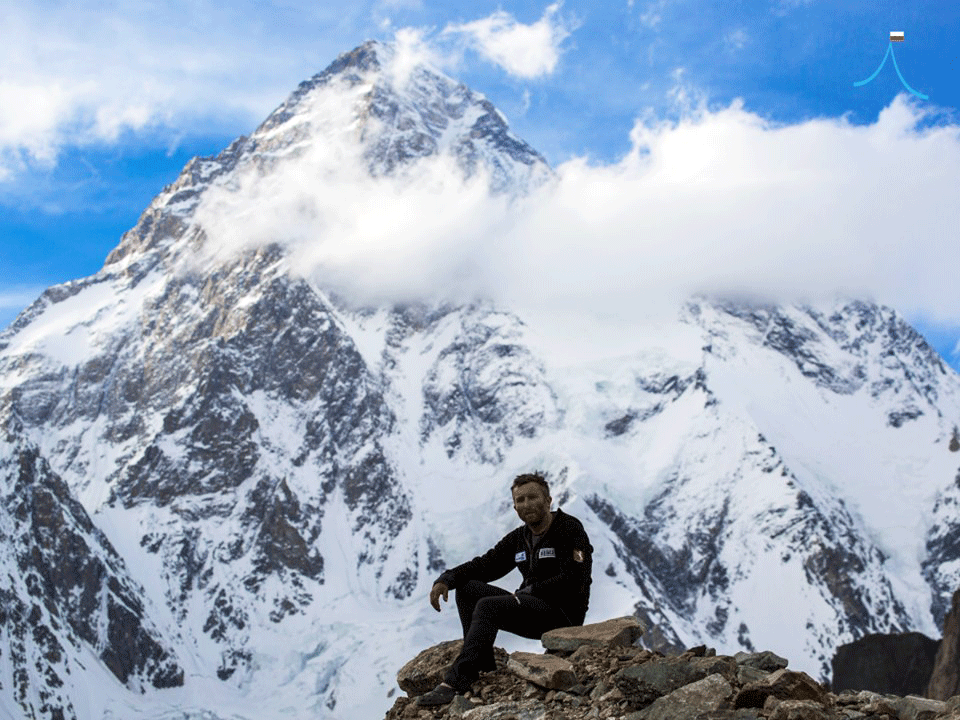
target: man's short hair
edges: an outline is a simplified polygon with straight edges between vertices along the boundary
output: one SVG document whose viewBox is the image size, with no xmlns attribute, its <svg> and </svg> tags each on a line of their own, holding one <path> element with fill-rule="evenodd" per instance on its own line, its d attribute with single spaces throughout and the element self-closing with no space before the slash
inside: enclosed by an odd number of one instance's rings
<svg viewBox="0 0 960 720">
<path fill-rule="evenodd" d="M 516 476 L 511 485 L 511 492 L 516 488 L 522 485 L 532 482 L 541 486 L 545 497 L 550 497 L 549 487 L 545 477 L 542 473 L 538 472 L 526 473 Z"/>
</svg>

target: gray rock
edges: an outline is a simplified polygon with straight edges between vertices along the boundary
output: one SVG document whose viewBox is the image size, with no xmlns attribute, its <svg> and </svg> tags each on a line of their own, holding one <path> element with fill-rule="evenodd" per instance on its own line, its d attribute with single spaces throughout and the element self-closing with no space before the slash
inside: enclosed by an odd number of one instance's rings
<svg viewBox="0 0 960 720">
<path fill-rule="evenodd" d="M 948 711 L 948 707 L 946 702 L 915 696 L 908 696 L 903 698 L 891 699 L 890 704 L 896 709 L 899 720 L 930 720 Z"/>
<path fill-rule="evenodd" d="M 448 709 L 449 714 L 454 717 L 460 717 L 465 713 L 479 706 L 461 694 L 457 694 L 451 702 Z"/>
<path fill-rule="evenodd" d="M 740 686 L 760 681 L 766 677 L 771 673 L 766 671 L 747 666 L 742 665 L 738 666 L 737 675 L 737 681 Z"/>
<path fill-rule="evenodd" d="M 642 664 L 625 667 L 616 673 L 614 681 L 632 708 L 642 708 L 652 703 L 659 698 L 689 684 L 704 679 L 707 675 L 706 671 L 693 665 L 687 661 L 677 658 L 662 658 Z"/>
<path fill-rule="evenodd" d="M 734 657 L 738 665 L 757 669 L 772 673 L 788 666 L 788 660 L 770 651 L 765 651 L 757 653 L 738 652 Z"/>
<path fill-rule="evenodd" d="M 880 696 L 878 694 L 868 691 L 862 691 L 858 693 L 847 690 L 835 695 L 835 704 L 838 706 L 859 706 L 867 704 Z"/>
<path fill-rule="evenodd" d="M 898 718 L 898 713 L 896 708 L 891 701 L 893 697 L 879 696 L 867 704 L 859 708 L 870 717 L 877 716 L 887 716 L 891 718 Z"/>
<path fill-rule="evenodd" d="M 604 681 L 600 681 L 592 690 L 590 693 L 590 697 L 592 700 L 596 700 L 600 698 L 608 692 L 610 688 Z"/>
<path fill-rule="evenodd" d="M 939 700 L 946 700 L 960 693 L 960 589 L 953 594 L 951 608 L 947 614 L 944 623 L 943 637 L 935 658 L 926 694 L 928 697 Z"/>
<path fill-rule="evenodd" d="M 827 710 L 820 704 L 816 702 L 808 700 L 785 700 L 780 702 L 769 716 L 769 720 L 828 720 L 830 716 Z"/>
<path fill-rule="evenodd" d="M 696 657 L 689 660 L 690 665 L 698 670 L 703 672 L 704 677 L 714 674 L 721 674 L 727 681 L 732 682 L 737 678 L 738 666 L 734 659 L 728 656 L 712 656 L 708 655 L 703 657 Z"/>
<path fill-rule="evenodd" d="M 704 715 L 710 715 L 720 709 L 733 693 L 733 689 L 727 680 L 719 674 L 713 674 L 703 679 L 684 686 L 658 699 L 640 713 L 641 720 L 675 720 L 679 718 L 692 718 Z"/>
<path fill-rule="evenodd" d="M 825 703 L 827 696 L 825 689 L 805 673 L 780 669 L 762 680 L 744 686 L 737 695 L 735 702 L 735 707 L 764 707 L 769 698 L 780 700 L 812 700 L 819 703 Z"/>
<path fill-rule="evenodd" d="M 577 684 L 577 678 L 572 664 L 563 658 L 551 655 L 522 652 L 513 652 L 507 664 L 507 669 L 519 677 L 543 688 L 550 690 L 569 690 Z"/>
<path fill-rule="evenodd" d="M 506 701 L 478 707 L 463 713 L 462 720 L 548 720 L 547 711 L 541 702 L 534 700 L 528 700 L 521 702 Z"/>
<path fill-rule="evenodd" d="M 645 628 L 635 617 L 627 616 L 592 624 L 558 628 L 543 634 L 540 640 L 546 649 L 572 652 L 585 645 L 619 646 L 630 647 L 643 633 Z"/>
<path fill-rule="evenodd" d="M 396 676 L 399 687 L 406 692 L 409 697 L 417 696 L 429 691 L 442 681 L 446 670 L 461 651 L 463 640 L 455 640 L 442 642 L 424 650 L 402 667 Z"/>
</svg>

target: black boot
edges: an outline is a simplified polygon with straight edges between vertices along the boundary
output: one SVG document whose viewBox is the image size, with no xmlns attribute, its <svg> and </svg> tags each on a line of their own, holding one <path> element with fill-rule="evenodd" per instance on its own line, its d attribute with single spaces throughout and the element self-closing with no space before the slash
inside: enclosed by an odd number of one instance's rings
<svg viewBox="0 0 960 720">
<path fill-rule="evenodd" d="M 443 684 L 440 684 L 432 690 L 417 698 L 416 703 L 419 706 L 438 706 L 450 703 L 458 692 L 453 688 Z"/>
</svg>

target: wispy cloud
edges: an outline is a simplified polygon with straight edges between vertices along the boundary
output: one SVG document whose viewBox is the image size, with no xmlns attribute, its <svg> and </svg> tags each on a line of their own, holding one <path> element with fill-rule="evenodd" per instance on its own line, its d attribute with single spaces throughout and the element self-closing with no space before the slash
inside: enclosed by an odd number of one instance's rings
<svg viewBox="0 0 960 720">
<path fill-rule="evenodd" d="M 275 88 L 290 88 L 303 78 L 307 47 L 318 42 L 309 36 L 311 21 L 320 23 L 315 6 L 297 0 L 271 9 L 270 23 L 251 22 L 248 15 L 256 11 L 245 2 L 230 4 L 178 1 L 155 4 L 113 4 L 108 7 L 90 0 L 64 4 L 42 1 L 34 3 L 6 3 L 0 11 L 0 24 L 4 29 L 4 41 L 0 46 L 0 178 L 11 179 L 28 166 L 50 166 L 65 145 L 114 144 L 126 133 L 160 132 L 175 136 L 186 128 L 209 127 L 242 119 L 244 125 L 260 120 L 282 99 Z M 330 17 L 330 27 L 350 22 L 350 13 L 341 12 L 340 18 Z M 332 57 L 345 48 L 320 48 Z"/>
<path fill-rule="evenodd" d="M 496 64 L 512 75 L 521 78 L 534 78 L 552 73 L 556 67 L 562 51 L 561 45 L 576 27 L 576 23 L 561 15 L 562 2 L 549 5 L 540 19 L 532 24 L 523 24 L 507 11 L 499 10 L 484 18 L 466 23 L 448 25 L 442 33 L 446 35 L 461 35 L 487 60 Z"/>
<path fill-rule="evenodd" d="M 743 49 L 749 40 L 749 36 L 743 28 L 738 28 L 728 32 L 724 36 L 724 44 L 728 52 L 738 51 Z"/>
<path fill-rule="evenodd" d="M 652 2 L 648 2 L 640 14 L 639 19 L 642 25 L 649 29 L 655 29 L 661 24 L 663 17 L 663 13 L 670 3 L 670 0 L 655 0 Z"/>
<path fill-rule="evenodd" d="M 814 0 L 771 0 L 771 9 L 774 14 L 782 16 L 786 15 L 794 10 L 813 4 Z"/>
</svg>

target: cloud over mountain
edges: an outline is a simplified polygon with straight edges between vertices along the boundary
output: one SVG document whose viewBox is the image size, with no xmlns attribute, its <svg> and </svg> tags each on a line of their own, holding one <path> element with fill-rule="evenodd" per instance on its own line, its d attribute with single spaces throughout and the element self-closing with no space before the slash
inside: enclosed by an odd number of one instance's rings
<svg viewBox="0 0 960 720">
<path fill-rule="evenodd" d="M 555 69 L 562 51 L 560 46 L 575 28 L 575 23 L 561 16 L 562 2 L 557 2 L 547 7 L 542 17 L 536 22 L 529 24 L 518 22 L 514 16 L 507 12 L 499 10 L 484 18 L 470 22 L 447 25 L 442 34 L 463 35 L 471 44 L 486 59 L 500 66 L 507 72 L 520 78 L 528 79 L 552 73 Z"/>
<path fill-rule="evenodd" d="M 362 130 L 332 133 L 293 160 L 253 174 L 237 187 L 217 189 L 205 199 L 209 217 L 224 217 L 223 203 L 236 205 L 251 221 L 221 234 L 211 222 L 213 245 L 221 249 L 261 242 L 293 243 L 299 271 L 379 302 L 386 298 L 483 295 L 507 302 L 546 308 L 584 308 L 593 313 L 626 315 L 664 299 L 671 303 L 692 293 L 736 293 L 789 301 L 843 294 L 871 298 L 943 322 L 960 322 L 960 305 L 951 268 L 960 267 L 960 208 L 954 192 L 960 184 L 960 133 L 956 124 L 934 123 L 921 107 L 901 94 L 868 126 L 855 126 L 840 117 L 777 125 L 745 109 L 740 101 L 718 108 L 684 102 L 678 121 L 638 120 L 631 133 L 631 150 L 616 163 L 596 164 L 576 157 L 556 167 L 553 179 L 512 200 L 487 193 L 483 175 L 463 176 L 446 155 L 430 158 L 402 176 L 372 177 L 358 173 Z M 395 61 L 428 55 L 416 52 L 414 37 Z"/>
</svg>

